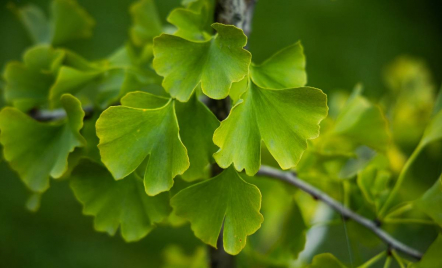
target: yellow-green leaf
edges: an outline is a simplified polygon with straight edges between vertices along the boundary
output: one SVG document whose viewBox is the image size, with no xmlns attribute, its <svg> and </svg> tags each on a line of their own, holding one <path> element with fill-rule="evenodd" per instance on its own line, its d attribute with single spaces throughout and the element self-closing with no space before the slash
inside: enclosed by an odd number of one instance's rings
<svg viewBox="0 0 442 268">
<path fill-rule="evenodd" d="M 244 181 L 232 166 L 214 178 L 193 185 L 182 190 L 171 199 L 171 204 L 176 214 L 177 215 L 190 221 L 192 229 L 197 237 L 211 246 L 216 247 L 218 237 L 224 223 L 223 234 L 223 242 L 225 251 L 230 254 L 236 255 L 243 249 L 246 244 L 247 236 L 252 234 L 260 228 L 263 218 L 259 212 L 261 205 L 261 195 L 257 187 Z"/>
</svg>

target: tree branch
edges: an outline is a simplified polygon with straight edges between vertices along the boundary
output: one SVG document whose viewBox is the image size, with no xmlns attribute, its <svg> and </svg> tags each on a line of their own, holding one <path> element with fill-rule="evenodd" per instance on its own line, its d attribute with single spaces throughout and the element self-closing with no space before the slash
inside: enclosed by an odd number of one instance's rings
<svg viewBox="0 0 442 268">
<path fill-rule="evenodd" d="M 251 31 L 251 24 L 255 5 L 257 0 L 216 0 L 216 4 L 214 18 L 215 21 L 220 23 L 233 25 L 243 30 L 247 37 Z M 224 251 L 223 242 L 223 229 L 221 229 L 217 243 L 217 249 L 210 248 L 210 264 L 212 268 L 230 268 L 235 267 L 235 258 Z M 215 115 L 220 121 L 225 119 L 228 115 L 230 110 L 230 97 L 225 98 L 227 99 L 219 100 L 208 99 L 207 106 Z M 212 177 L 218 174 L 222 171 L 216 164 L 212 164 Z"/>
<path fill-rule="evenodd" d="M 29 112 L 29 116 L 38 121 L 45 122 L 52 121 L 65 118 L 66 116 L 66 112 L 65 110 L 60 108 L 60 109 L 49 110 L 41 109 L 43 110 L 34 109 Z M 83 109 L 85 113 L 85 119 L 89 117 L 93 112 L 93 106 L 84 106 Z"/>
<path fill-rule="evenodd" d="M 295 186 L 303 191 L 312 195 L 315 199 L 320 200 L 328 205 L 333 209 L 338 212 L 344 217 L 353 220 L 370 230 L 389 246 L 390 249 L 398 251 L 417 259 L 422 259 L 422 253 L 406 245 L 399 241 L 380 228 L 376 222 L 368 219 L 354 212 L 318 189 L 304 181 L 296 177 L 294 173 L 282 171 L 268 166 L 262 166 L 256 175 L 272 177 L 286 182 Z"/>
</svg>

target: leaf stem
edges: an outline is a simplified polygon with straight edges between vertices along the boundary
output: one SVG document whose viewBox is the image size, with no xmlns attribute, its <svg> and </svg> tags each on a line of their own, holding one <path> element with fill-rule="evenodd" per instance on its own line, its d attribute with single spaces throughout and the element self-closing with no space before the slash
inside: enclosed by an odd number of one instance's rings
<svg viewBox="0 0 442 268">
<path fill-rule="evenodd" d="M 301 190 L 309 194 L 325 203 L 345 217 L 353 220 L 370 230 L 389 246 L 392 250 L 396 250 L 417 259 L 422 259 L 422 253 L 415 249 L 408 246 L 397 240 L 379 227 L 375 222 L 364 217 L 354 212 L 329 196 L 325 193 L 304 181 L 298 178 L 291 172 L 282 171 L 268 166 L 262 166 L 256 175 L 272 177 L 286 182 L 295 186 Z"/>
<path fill-rule="evenodd" d="M 385 251 L 383 251 L 381 252 L 366 262 L 357 268 L 368 268 L 372 266 L 372 265 L 376 263 L 381 259 L 387 255 L 387 252 Z"/>
<path fill-rule="evenodd" d="M 392 254 L 397 263 L 399 264 L 400 268 L 405 268 L 405 265 L 399 256 L 396 252 L 397 251 L 392 250 L 394 251 L 391 251 Z"/>
<path fill-rule="evenodd" d="M 391 204 L 396 196 L 407 174 L 409 169 L 414 161 L 420 153 L 423 147 L 421 143 L 419 143 L 419 144 L 407 161 L 404 166 L 394 186 L 387 199 L 383 205 L 378 215 L 381 219 L 383 218 L 390 208 Z"/>
<path fill-rule="evenodd" d="M 385 262 L 384 267 L 385 268 L 389 268 L 392 260 L 391 256 L 388 256 Z"/>
</svg>

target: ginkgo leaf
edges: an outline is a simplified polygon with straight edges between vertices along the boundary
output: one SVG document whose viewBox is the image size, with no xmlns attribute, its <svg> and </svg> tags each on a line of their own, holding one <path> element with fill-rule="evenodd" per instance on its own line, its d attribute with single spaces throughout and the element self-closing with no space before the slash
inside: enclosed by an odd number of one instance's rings
<svg viewBox="0 0 442 268">
<path fill-rule="evenodd" d="M 133 25 L 130 30 L 130 35 L 132 40 L 136 45 L 141 46 L 147 43 L 151 43 L 154 37 L 160 35 L 162 31 L 162 25 L 157 11 L 153 0 L 141 0 L 131 5 L 130 12 L 132 17 Z"/>
<path fill-rule="evenodd" d="M 336 257 L 329 253 L 321 253 L 323 254 L 316 255 L 313 259 L 311 264 L 306 267 L 309 268 L 325 268 L 323 267 L 332 268 L 346 268 L 346 266 L 341 263 Z"/>
<path fill-rule="evenodd" d="M 343 136 L 349 138 L 353 141 L 370 147 L 376 150 L 385 151 L 390 141 L 390 136 L 388 130 L 388 123 L 381 109 L 377 106 L 371 103 L 360 94 L 360 90 L 356 90 L 349 99 L 337 118 L 333 131 L 334 134 Z"/>
<path fill-rule="evenodd" d="M 438 224 L 442 227 L 442 176 L 435 183 L 427 192 L 425 192 L 423 196 L 414 202 L 414 205 L 420 210 L 424 212 L 434 220 Z"/>
<path fill-rule="evenodd" d="M 234 26 L 215 23 L 211 25 L 218 33 L 211 39 L 207 41 L 199 42 L 190 41 L 177 36 L 164 34 L 154 39 L 154 58 L 153 65 L 158 74 L 164 77 L 163 86 L 174 98 L 184 102 L 188 100 L 197 86 L 200 84 L 204 94 L 214 99 L 221 99 L 227 97 L 233 82 L 237 82 L 247 75 L 249 66 L 251 61 L 251 54 L 247 51 L 243 49 L 246 43 L 247 38 L 242 31 Z"/>
<path fill-rule="evenodd" d="M 91 16 L 78 4 L 76 0 L 52 0 L 51 5 L 51 15 L 49 20 L 40 8 L 31 4 L 20 8 L 10 5 L 28 32 L 35 44 L 51 44 L 58 45 L 76 39 L 88 38 L 92 36 L 92 30 L 95 25 L 95 22 Z"/>
<path fill-rule="evenodd" d="M 208 0 L 200 0 L 193 3 L 187 8 L 177 8 L 172 11 L 168 16 L 167 21 L 176 26 L 177 30 L 174 35 L 190 40 L 194 40 L 198 41 L 210 39 L 210 26 L 213 20 L 213 14 L 211 14 L 210 3 Z"/>
<path fill-rule="evenodd" d="M 364 197 L 369 203 L 374 205 L 377 211 L 379 209 L 382 203 L 388 195 L 390 190 L 389 185 L 391 179 L 391 175 L 388 170 L 380 169 L 374 165 L 368 165 L 367 167 L 358 173 L 357 180 L 357 184 L 362 193 Z"/>
<path fill-rule="evenodd" d="M 230 167 L 214 178 L 193 185 L 182 190 L 171 199 L 171 204 L 174 210 L 177 215 L 190 221 L 192 229 L 197 237 L 206 243 L 216 248 L 218 236 L 223 228 L 223 242 L 225 251 L 230 254 L 236 255 L 245 247 L 247 236 L 253 234 L 260 228 L 263 218 L 259 211 L 261 206 L 261 195 L 259 189 L 255 186 L 244 181 L 232 167 Z"/>
<path fill-rule="evenodd" d="M 39 105 L 44 104 L 47 100 L 50 88 L 55 79 L 55 72 L 63 60 L 65 55 L 63 51 L 54 49 L 48 46 L 36 46 L 26 51 L 23 57 L 24 62 L 11 62 L 7 64 L 4 74 L 5 82 L 5 97 L 6 101 L 11 103 L 18 108 L 25 111 Z"/>
<path fill-rule="evenodd" d="M 307 75 L 305 69 L 305 57 L 303 52 L 303 48 L 300 42 L 298 42 L 277 52 L 261 64 L 256 64 L 252 63 L 250 68 L 251 78 L 256 85 L 263 88 L 280 89 L 295 88 L 305 86 L 307 79 Z"/>
<path fill-rule="evenodd" d="M 439 268 L 441 263 L 442 263 L 442 254 L 441 256 L 442 248 L 442 234 L 439 234 L 437 238 L 436 239 L 427 250 L 424 255 L 422 259 L 417 263 L 411 265 L 410 268 Z"/>
<path fill-rule="evenodd" d="M 234 104 L 239 100 L 242 94 L 247 91 L 248 87 L 249 78 L 257 85 L 262 88 L 279 89 L 284 89 L 300 87 L 304 86 L 307 81 L 307 77 L 305 69 L 305 57 L 303 52 L 303 48 L 300 42 L 294 44 L 282 49 L 260 64 L 251 63 L 249 76 L 236 83 L 233 83 L 230 92 L 230 96 Z"/>
<path fill-rule="evenodd" d="M 69 67 L 63 65 L 60 69 L 56 79 L 55 83 L 51 86 L 49 94 L 49 100 L 53 103 L 58 100 L 60 96 L 66 93 L 75 94 L 86 85 L 103 73 L 104 71 L 100 70 L 84 71 Z"/>
<path fill-rule="evenodd" d="M 173 186 L 173 177 L 184 173 L 189 166 L 187 151 L 180 138 L 178 124 L 175 112 L 175 104 L 173 100 L 160 97 L 150 94 L 137 92 L 136 95 L 129 94 L 121 100 L 122 106 L 114 106 L 109 108 L 102 113 L 96 124 L 97 134 L 100 140 L 99 146 L 101 157 L 103 162 L 117 180 L 127 176 L 136 170 L 149 155 L 144 177 L 144 181 L 146 193 L 152 196 L 168 190 Z"/>
<path fill-rule="evenodd" d="M 96 163 L 87 160 L 80 163 L 75 169 L 71 176 L 70 185 L 76 197 L 83 204 L 83 214 L 94 216 L 94 225 L 96 230 L 109 233 L 111 235 L 115 234 L 119 226 L 121 226 L 121 233 L 124 239 L 129 242 L 138 240 L 144 237 L 153 229 L 155 224 L 160 222 L 167 217 L 171 210 L 169 203 L 169 195 L 165 193 L 152 197 L 145 194 L 143 183 L 142 179 L 134 173 L 123 180 L 115 181 L 110 173 L 103 167 Z"/>
<path fill-rule="evenodd" d="M 202 103 L 197 98 L 195 93 L 187 103 L 176 103 L 177 115 L 180 128 L 180 135 L 183 142 L 187 149 L 190 162 L 190 167 L 182 176 L 183 179 L 189 181 L 196 179 L 205 177 L 208 166 L 214 161 L 212 155 L 217 151 L 217 147 L 213 143 L 212 139 L 215 129 L 219 126 L 219 122 L 215 115 Z"/>
<path fill-rule="evenodd" d="M 216 161 L 221 167 L 226 168 L 233 162 L 238 171 L 245 169 L 248 176 L 254 175 L 259 170 L 261 159 L 261 141 L 263 141 L 272 155 L 283 169 L 293 168 L 298 162 L 307 146 L 307 139 L 316 138 L 319 134 L 319 122 L 326 117 L 328 109 L 326 102 L 326 96 L 321 90 L 309 87 L 280 90 L 263 89 L 250 82 L 248 91 L 242 95 L 242 99 L 233 107 L 227 119 L 223 121 L 214 134 L 213 141 L 220 149 L 214 156 Z"/>
<path fill-rule="evenodd" d="M 306 241 L 306 234 L 307 228 L 300 210 L 294 199 L 294 188 L 288 188 L 286 184 L 272 178 L 260 177 L 250 177 L 242 176 L 246 181 L 255 185 L 259 188 L 262 195 L 262 203 L 261 212 L 265 219 L 261 227 L 249 240 L 247 246 L 259 255 L 265 256 L 266 261 L 276 266 L 286 267 L 293 259 L 297 259 L 298 255 L 304 248 Z M 258 263 L 263 259 L 257 259 Z M 249 267 L 255 267 L 251 263 Z"/>
<path fill-rule="evenodd" d="M 31 4 L 27 5 L 19 8 L 11 4 L 10 7 L 17 16 L 27 31 L 32 40 L 35 44 L 50 44 L 51 35 L 50 24 L 46 16 L 42 10 L 38 6 Z"/>
<path fill-rule="evenodd" d="M 409 188 L 414 176 L 408 176 L 412 166 L 422 151 L 430 145 L 442 140 L 442 110 L 433 116 L 430 122 L 427 126 L 421 139 L 418 145 L 414 151 L 405 164 L 402 170 L 392 191 L 381 210 L 381 215 L 389 211 L 390 208 L 399 201 L 396 195 L 400 189 Z M 414 189 L 414 191 L 408 193 L 406 197 L 403 196 L 400 201 L 404 202 L 405 201 L 413 200 L 419 197 L 424 192 L 421 190 Z"/>
<path fill-rule="evenodd" d="M 57 178 L 61 177 L 68 167 L 67 158 L 74 148 L 84 146 L 85 141 L 79 132 L 83 125 L 84 112 L 79 101 L 71 95 L 63 95 L 61 99 L 61 103 L 66 112 L 67 116 L 62 122 L 48 123 L 37 122 L 15 108 L 8 107 L 3 109 L 0 113 L 0 141 L 4 148 L 4 157 L 10 164 L 12 168 L 18 172 L 21 178 L 32 191 L 39 192 L 45 191 L 49 186 L 49 177 Z"/>
<path fill-rule="evenodd" d="M 75 39 L 88 38 L 92 36 L 92 30 L 95 25 L 95 22 L 91 16 L 74 0 L 53 0 L 51 6 L 51 16 L 52 44 L 56 45 Z"/>
</svg>

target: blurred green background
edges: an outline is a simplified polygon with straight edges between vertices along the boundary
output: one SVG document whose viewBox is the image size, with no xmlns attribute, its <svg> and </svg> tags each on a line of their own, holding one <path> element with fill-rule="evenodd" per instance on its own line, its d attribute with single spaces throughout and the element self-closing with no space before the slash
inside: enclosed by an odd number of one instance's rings
<svg viewBox="0 0 442 268">
<path fill-rule="evenodd" d="M 351 90 L 358 81 L 365 85 L 365 95 L 377 99 L 387 90 L 382 74 L 386 65 L 400 55 L 408 55 L 420 58 L 426 61 L 433 76 L 434 83 L 440 86 L 442 69 L 442 19 L 437 1 L 431 0 L 374 1 L 370 0 L 259 0 L 256 8 L 252 33 L 249 40 L 249 46 L 255 62 L 259 63 L 276 51 L 301 39 L 307 58 L 308 85 L 323 89 L 327 94 L 339 89 Z M 202 244 L 195 238 L 187 225 L 178 229 L 163 227 L 157 229 L 140 242 L 127 244 L 117 235 L 113 238 L 93 230 L 92 217 L 83 217 L 80 205 L 75 199 L 66 182 L 53 182 L 48 192 L 43 196 L 40 210 L 34 214 L 24 209 L 29 193 L 14 173 L 10 170 L 5 162 L 0 162 L 0 267 L 160 267 L 163 249 L 170 243 L 184 245 L 188 254 Z M 68 47 L 91 60 L 107 56 L 127 40 L 130 23 L 128 8 L 133 1 L 121 0 L 77 0 L 95 19 L 97 24 L 92 39 L 70 42 Z M 1 0 L 0 21 L 0 64 L 3 68 L 8 60 L 21 60 L 21 53 L 32 44 L 21 24 L 6 7 L 8 1 Z M 179 5 L 180 0 L 157 0 L 157 6 L 164 20 L 171 8 Z M 10 1 L 19 6 L 31 2 L 47 10 L 50 0 L 20 1 Z M 333 237 L 334 245 L 346 243 L 344 234 Z"/>
</svg>

